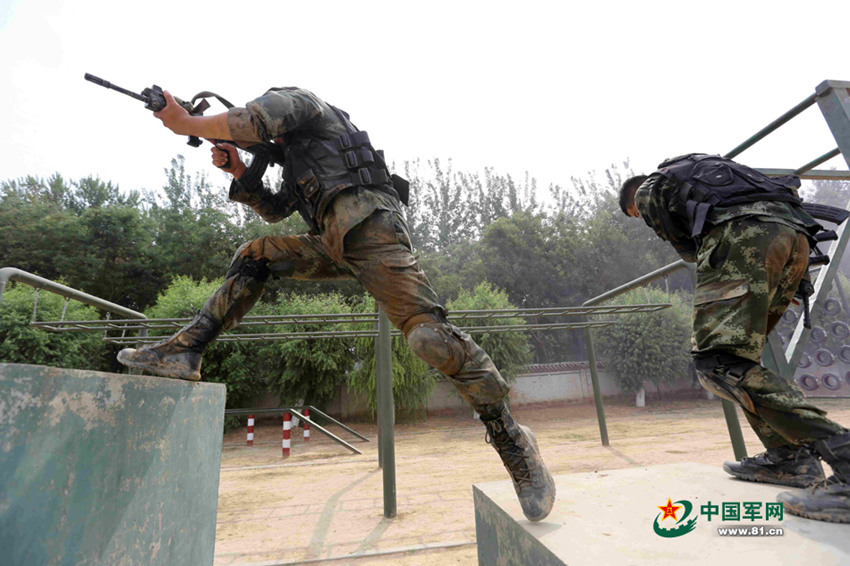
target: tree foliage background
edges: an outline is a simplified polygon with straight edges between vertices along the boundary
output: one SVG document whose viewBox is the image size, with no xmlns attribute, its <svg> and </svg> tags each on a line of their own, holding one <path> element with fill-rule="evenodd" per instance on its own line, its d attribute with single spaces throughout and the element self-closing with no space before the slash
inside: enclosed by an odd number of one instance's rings
<svg viewBox="0 0 850 566">
<path fill-rule="evenodd" d="M 652 383 L 660 393 L 662 385 L 671 385 L 679 381 L 690 379 L 691 300 L 680 293 L 668 294 L 659 288 L 635 290 L 616 298 L 611 304 L 628 305 L 671 302 L 673 307 L 647 314 L 633 313 L 617 316 L 615 324 L 595 330 L 600 352 L 607 361 L 608 366 L 623 391 L 634 392 Z"/>
<path fill-rule="evenodd" d="M 443 301 L 452 308 L 491 308 L 499 304 L 527 307 L 573 306 L 679 258 L 641 222 L 623 216 L 616 203 L 617 186 L 632 172 L 627 161 L 571 180 L 568 186 L 539 187 L 530 173 L 518 180 L 491 167 L 479 172 L 459 171 L 450 160 L 429 159 L 403 163 L 394 168 L 411 180 L 411 205 L 406 212 L 421 265 Z M 162 187 L 129 192 L 95 175 L 71 181 L 58 173 L 46 179 L 30 177 L 0 181 L 0 266 L 16 267 L 153 316 L 186 317 L 200 307 L 225 272 L 239 244 L 268 234 L 303 233 L 307 228 L 297 215 L 270 226 L 246 207 L 228 201 L 226 184 L 186 171 L 180 155 L 166 168 Z M 269 389 L 285 400 L 324 403 L 346 379 L 367 396 L 371 396 L 370 346 L 363 341 L 327 340 L 255 343 L 216 343 L 204 358 L 205 378 L 227 382 L 231 406 L 249 402 L 260 390 Z M 52 335 L 25 327 L 32 310 L 27 288 L 10 283 L 0 305 L 0 361 L 39 363 L 115 371 L 114 348 L 103 344 L 96 333 Z M 372 308 L 357 282 L 309 282 L 270 279 L 265 295 L 252 313 L 350 312 Z M 478 338 L 508 376 L 526 364 L 586 359 L 586 349 L 581 332 L 550 331 L 508 335 L 485 335 Z M 433 387 L 433 374 L 397 340 L 397 403 L 403 407 L 416 407 Z M 808 200 L 844 206 L 850 198 L 849 183 L 818 181 L 804 187 Z M 103 315 L 72 303 L 66 317 L 91 318 Z M 685 273 L 670 278 L 672 290 L 688 292 L 691 284 Z M 648 361 L 632 377 L 654 379 Z M 42 315 L 54 308 L 42 292 Z M 850 259 L 844 258 L 842 270 L 848 273 Z M 659 367 L 672 360 L 656 358 Z M 679 372 L 679 365 L 661 373 Z"/>
</svg>

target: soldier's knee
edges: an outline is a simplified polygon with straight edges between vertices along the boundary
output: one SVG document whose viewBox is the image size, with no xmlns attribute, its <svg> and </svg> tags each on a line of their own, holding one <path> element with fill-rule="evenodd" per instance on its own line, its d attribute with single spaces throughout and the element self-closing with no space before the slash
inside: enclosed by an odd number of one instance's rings
<svg viewBox="0 0 850 566">
<path fill-rule="evenodd" d="M 456 375 L 462 368 L 466 358 L 463 342 L 452 330 L 450 324 L 443 320 L 437 315 L 427 314 L 425 315 L 417 315 L 405 324 L 403 330 L 411 349 L 419 358 L 448 376 Z"/>
<path fill-rule="evenodd" d="M 254 259 L 250 252 L 250 247 L 253 242 L 247 242 L 241 246 L 236 252 L 233 258 L 229 269 L 226 275 L 226 279 L 237 275 L 241 275 L 259 280 L 263 282 L 269 278 L 270 272 L 268 265 L 268 261 L 264 259 L 258 260 Z"/>
<path fill-rule="evenodd" d="M 759 364 L 745 358 L 736 355 L 723 352 L 705 352 L 694 356 L 695 367 L 699 381 L 706 390 L 720 397 L 737 403 L 751 412 L 755 412 L 755 406 L 749 394 L 740 384 L 746 374 L 754 367 L 759 367 Z"/>
</svg>

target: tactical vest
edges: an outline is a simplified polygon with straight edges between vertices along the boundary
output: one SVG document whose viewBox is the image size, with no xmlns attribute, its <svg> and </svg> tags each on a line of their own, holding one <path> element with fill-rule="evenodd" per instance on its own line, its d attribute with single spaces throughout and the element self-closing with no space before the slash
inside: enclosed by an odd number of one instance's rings
<svg viewBox="0 0 850 566">
<path fill-rule="evenodd" d="M 719 156 L 696 153 L 692 153 L 670 159 L 659 164 L 659 172 L 669 178 L 673 178 L 681 182 L 679 197 L 686 206 L 688 226 L 691 230 L 691 236 L 697 238 L 703 234 L 707 217 L 713 206 L 726 207 L 740 204 L 764 201 L 786 202 L 797 206 L 790 206 L 795 215 L 802 201 L 797 195 L 797 190 L 800 186 L 800 178 L 792 175 L 781 177 L 771 178 L 751 168 Z"/>
<path fill-rule="evenodd" d="M 285 157 L 284 168 L 284 183 L 287 190 L 291 190 L 299 205 L 298 209 L 302 216 L 314 229 L 318 230 L 318 220 L 322 218 L 329 204 L 338 193 L 352 186 L 362 186 L 392 195 L 407 206 L 409 198 L 409 183 L 398 175 L 390 174 L 381 152 L 372 146 L 367 132 L 358 130 L 349 120 L 348 113 L 328 104 L 348 131 L 330 140 L 298 137 L 297 133 L 284 136 Z M 330 168 L 343 172 L 337 175 L 322 174 Z"/>
</svg>

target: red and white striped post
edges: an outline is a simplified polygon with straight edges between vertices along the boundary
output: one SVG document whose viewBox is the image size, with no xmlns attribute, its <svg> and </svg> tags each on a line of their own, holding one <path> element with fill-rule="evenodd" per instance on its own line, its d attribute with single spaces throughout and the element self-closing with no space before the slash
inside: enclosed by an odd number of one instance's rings
<svg viewBox="0 0 850 566">
<path fill-rule="evenodd" d="M 291 418 L 291 414 L 287 412 L 288 413 L 284 413 L 283 420 L 282 443 L 282 458 L 288 458 L 290 454 L 290 450 Z"/>
<path fill-rule="evenodd" d="M 309 420 L 310 413 L 309 409 L 306 409 L 302 412 L 305 418 L 303 422 L 303 438 L 305 442 L 310 440 L 310 431 Z"/>
<path fill-rule="evenodd" d="M 254 415 L 248 415 L 247 436 L 247 446 L 249 447 L 253 446 L 254 432 Z"/>
</svg>

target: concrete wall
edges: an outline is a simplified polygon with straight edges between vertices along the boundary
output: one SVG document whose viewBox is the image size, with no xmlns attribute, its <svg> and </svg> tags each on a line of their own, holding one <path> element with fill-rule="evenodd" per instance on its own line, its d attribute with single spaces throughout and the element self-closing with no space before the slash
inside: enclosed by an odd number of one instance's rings
<svg viewBox="0 0 850 566">
<path fill-rule="evenodd" d="M 16 364 L 0 364 L 0 564 L 6 565 L 213 565 L 225 389 L 222 384 L 194 383 L 164 378 L 115 374 Z"/>
<path fill-rule="evenodd" d="M 527 404 L 579 402 L 593 400 L 593 393 L 590 370 L 586 362 L 533 365 L 529 373 L 518 376 L 516 381 L 512 386 L 510 397 L 512 406 L 521 406 Z M 448 380 L 439 380 L 427 402 L 426 410 L 428 414 L 441 414 L 469 410 L 468 406 L 456 392 L 454 387 Z M 365 398 L 342 385 L 334 399 L 327 407 L 327 412 L 342 419 L 367 416 L 370 412 Z M 613 375 L 601 368 L 598 371 L 600 389 L 603 397 L 619 396 L 623 395 Z M 262 407 L 275 407 L 279 405 L 276 396 L 266 396 L 251 406 Z M 682 388 L 686 389 L 691 386 L 683 380 Z M 654 392 L 654 385 L 646 389 Z M 540 371 L 549 368 L 555 371 Z"/>
<path fill-rule="evenodd" d="M 519 406 L 524 404 L 573 402 L 593 399 L 593 395 L 589 369 L 587 367 L 560 372 L 527 374 L 517 377 L 516 383 L 512 385 L 511 402 L 513 406 Z M 446 380 L 439 380 L 428 400 L 426 409 L 429 414 L 436 414 L 468 410 L 468 406 L 456 392 L 454 386 Z M 335 399 L 328 407 L 331 414 L 344 418 L 358 417 L 369 414 L 369 409 L 363 397 L 341 387 Z M 621 395 L 620 391 L 613 376 L 600 369 L 599 374 L 600 386 L 603 396 Z"/>
</svg>

